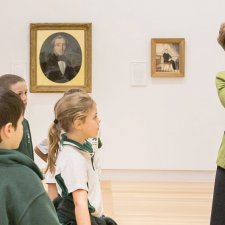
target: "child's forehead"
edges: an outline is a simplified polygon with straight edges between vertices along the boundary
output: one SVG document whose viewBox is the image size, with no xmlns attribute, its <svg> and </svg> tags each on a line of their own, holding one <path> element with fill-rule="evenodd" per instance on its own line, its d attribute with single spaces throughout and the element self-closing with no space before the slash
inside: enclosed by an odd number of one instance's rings
<svg viewBox="0 0 225 225">
<path fill-rule="evenodd" d="M 10 85 L 10 89 L 13 91 L 14 89 L 23 88 L 21 89 L 26 88 L 27 88 L 26 82 L 24 81 L 19 81 L 15 83 Z"/>
</svg>

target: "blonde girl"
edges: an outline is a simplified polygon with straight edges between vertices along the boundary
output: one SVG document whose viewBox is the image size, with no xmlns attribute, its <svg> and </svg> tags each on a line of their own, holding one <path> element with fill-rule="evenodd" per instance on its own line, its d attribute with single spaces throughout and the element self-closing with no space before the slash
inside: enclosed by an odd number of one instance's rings
<svg viewBox="0 0 225 225">
<path fill-rule="evenodd" d="M 84 93 L 77 93 L 62 97 L 56 104 L 54 109 L 55 113 L 55 119 L 49 130 L 49 145 L 48 164 L 47 169 L 54 175 L 57 182 L 57 188 L 62 199 L 57 208 L 56 209 L 60 222 L 64 224 L 77 225 L 84 225 L 117 224 L 111 219 L 103 216 L 103 211 L 100 186 L 98 175 L 94 167 L 94 152 L 90 143 L 85 140 L 96 137 L 99 129 L 100 120 L 98 119 L 96 104 L 88 94 Z M 62 131 L 65 133 L 61 135 Z"/>
</svg>

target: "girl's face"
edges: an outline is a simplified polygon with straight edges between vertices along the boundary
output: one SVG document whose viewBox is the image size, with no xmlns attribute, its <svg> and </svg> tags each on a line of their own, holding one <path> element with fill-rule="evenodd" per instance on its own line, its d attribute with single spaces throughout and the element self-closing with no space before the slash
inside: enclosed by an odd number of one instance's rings
<svg viewBox="0 0 225 225">
<path fill-rule="evenodd" d="M 24 116 L 21 116 L 18 121 L 17 123 L 17 127 L 16 128 L 12 127 L 12 134 L 10 138 L 12 144 L 11 144 L 12 146 L 11 147 L 12 149 L 16 149 L 18 148 L 22 138 L 23 134 L 23 127 L 22 123 L 24 118 L 22 117 Z"/>
<path fill-rule="evenodd" d="M 20 81 L 22 82 L 18 82 L 10 86 L 10 90 L 17 94 L 23 102 L 26 108 L 27 102 L 27 87 L 25 81 Z"/>
<path fill-rule="evenodd" d="M 85 121 L 82 125 L 82 130 L 84 134 L 86 139 L 88 138 L 92 138 L 97 137 L 99 129 L 100 119 L 98 117 L 97 112 L 97 108 L 95 103 L 92 108 L 89 112 L 88 116 L 86 117 Z"/>
</svg>

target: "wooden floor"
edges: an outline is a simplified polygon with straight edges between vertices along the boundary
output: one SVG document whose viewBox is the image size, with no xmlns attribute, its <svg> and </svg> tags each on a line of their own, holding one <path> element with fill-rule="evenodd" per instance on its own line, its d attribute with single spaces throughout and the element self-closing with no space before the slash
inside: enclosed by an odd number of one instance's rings
<svg viewBox="0 0 225 225">
<path fill-rule="evenodd" d="M 208 225 L 209 223 L 212 201 L 213 183 L 173 183 L 139 182 L 129 182 L 101 181 L 102 186 L 105 214 L 115 219 L 118 223 L 118 225 Z"/>
</svg>

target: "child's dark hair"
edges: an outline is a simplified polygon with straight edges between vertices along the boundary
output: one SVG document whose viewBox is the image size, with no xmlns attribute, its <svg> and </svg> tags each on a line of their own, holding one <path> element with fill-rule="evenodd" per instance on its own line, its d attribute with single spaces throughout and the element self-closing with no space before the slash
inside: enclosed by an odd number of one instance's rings
<svg viewBox="0 0 225 225">
<path fill-rule="evenodd" d="M 9 90 L 11 86 L 12 85 L 13 85 L 19 82 L 25 82 L 25 80 L 21 77 L 17 75 L 9 74 L 4 74 L 6 75 L 1 75 L 0 78 L 0 87 L 2 87 Z"/>
<path fill-rule="evenodd" d="M 19 119 L 24 113 L 24 105 L 18 95 L 11 91 L 4 88 L 0 87 L 0 129 L 8 123 L 12 123 L 12 125 L 15 129 L 17 127 L 17 123 Z M 0 136 L 0 142 L 2 141 Z"/>
<path fill-rule="evenodd" d="M 84 122 L 89 112 L 92 108 L 95 103 L 93 99 L 86 93 L 82 92 L 75 92 L 77 93 L 64 95 L 55 105 L 54 109 L 55 113 L 55 119 L 51 126 L 49 130 L 48 137 L 49 149 L 47 170 L 49 169 L 51 173 L 54 173 L 55 169 L 55 163 L 57 156 L 59 147 L 60 137 L 62 131 L 67 132 L 69 131 L 73 122 L 77 119 L 78 119 Z"/>
</svg>

